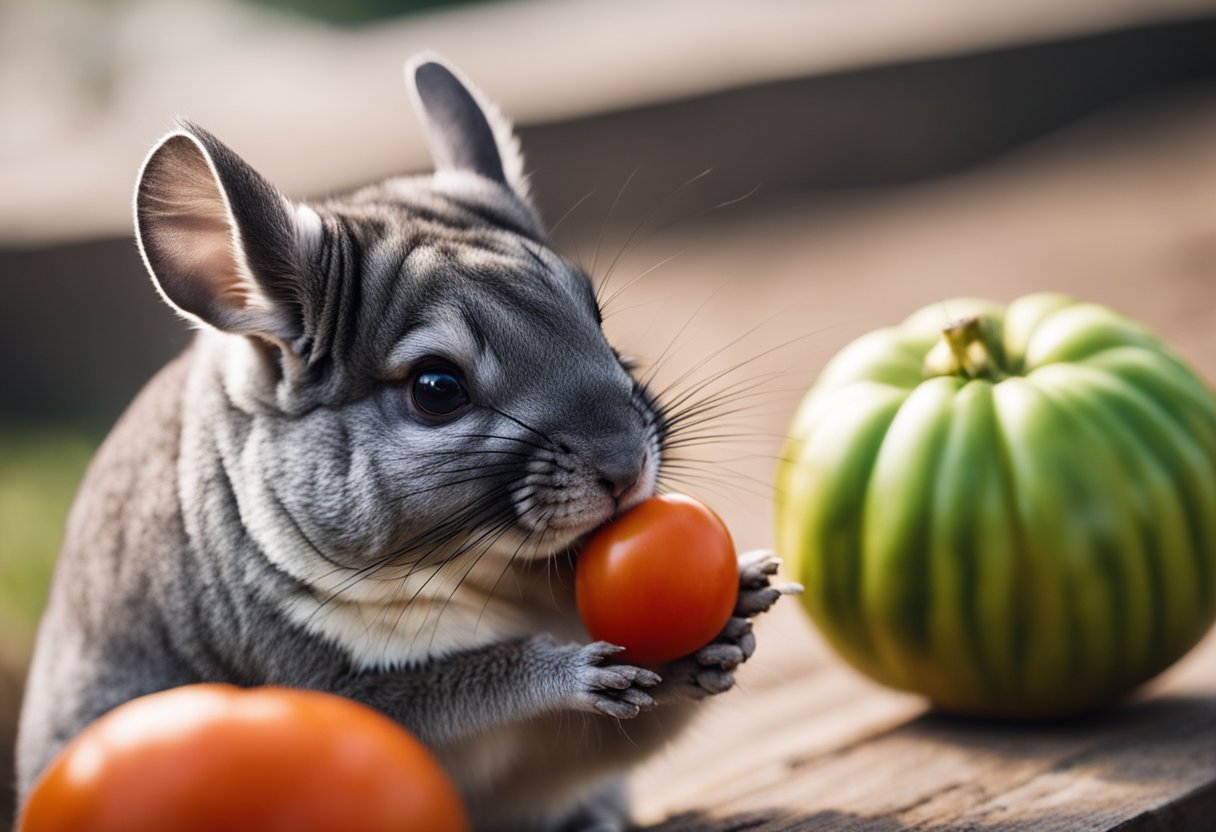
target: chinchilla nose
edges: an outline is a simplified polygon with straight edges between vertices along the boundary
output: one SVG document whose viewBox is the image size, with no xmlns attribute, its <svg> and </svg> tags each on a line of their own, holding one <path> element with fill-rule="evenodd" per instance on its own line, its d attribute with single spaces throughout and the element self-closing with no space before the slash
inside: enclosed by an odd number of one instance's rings
<svg viewBox="0 0 1216 832">
<path fill-rule="evenodd" d="M 597 479 L 600 486 L 616 501 L 629 498 L 630 490 L 642 479 L 647 461 L 649 432 L 644 416 L 631 403 L 628 386 L 623 389 L 606 385 L 589 386 L 567 399 L 560 411 L 567 424 L 578 425 L 578 430 L 560 429 L 549 432 L 552 441 L 579 459 L 584 476 Z"/>
<path fill-rule="evenodd" d="M 628 451 L 618 451 L 598 460 L 596 465 L 602 484 L 614 499 L 618 499 L 635 485 L 641 477 L 645 458 L 644 450 L 632 449 Z"/>
<path fill-rule="evenodd" d="M 640 430 L 622 430 L 618 424 L 615 430 L 602 430 L 584 433 L 580 436 L 558 435 L 553 437 L 560 446 L 581 460 L 583 470 L 589 475 L 597 479 L 599 483 L 614 500 L 618 500 L 642 479 L 647 454 L 644 435 Z"/>
</svg>

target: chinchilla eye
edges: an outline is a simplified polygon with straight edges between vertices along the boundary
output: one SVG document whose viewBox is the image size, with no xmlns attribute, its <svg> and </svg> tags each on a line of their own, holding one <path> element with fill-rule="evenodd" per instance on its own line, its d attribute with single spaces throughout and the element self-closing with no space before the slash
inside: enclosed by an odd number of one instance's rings
<svg viewBox="0 0 1216 832">
<path fill-rule="evenodd" d="M 411 384 L 411 393 L 415 406 L 425 414 L 432 416 L 450 416 L 469 402 L 469 396 L 457 370 L 449 365 L 430 365 L 417 372 Z"/>
</svg>

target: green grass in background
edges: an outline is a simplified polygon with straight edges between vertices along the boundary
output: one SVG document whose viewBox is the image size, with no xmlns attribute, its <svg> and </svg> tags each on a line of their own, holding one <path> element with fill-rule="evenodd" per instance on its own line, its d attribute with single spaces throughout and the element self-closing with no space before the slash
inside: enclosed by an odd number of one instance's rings
<svg viewBox="0 0 1216 832">
<path fill-rule="evenodd" d="M 27 653 L 44 603 L 56 555 L 62 538 L 65 520 L 75 490 L 98 441 L 97 435 L 81 429 L 20 427 L 0 425 L 0 635 L 0 655 L 19 657 Z"/>
</svg>

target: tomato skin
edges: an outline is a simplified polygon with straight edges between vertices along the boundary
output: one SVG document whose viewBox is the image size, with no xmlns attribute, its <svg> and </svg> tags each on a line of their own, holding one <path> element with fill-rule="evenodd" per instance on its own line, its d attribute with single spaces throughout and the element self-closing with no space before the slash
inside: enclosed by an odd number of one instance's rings
<svg viewBox="0 0 1216 832">
<path fill-rule="evenodd" d="M 469 822 L 454 786 L 423 746 L 395 722 L 368 707 L 334 695 L 312 691 L 267 687 L 248 690 L 221 684 L 199 684 L 167 690 L 127 702 L 93 722 L 54 759 L 35 785 L 20 821 L 19 832 L 350 832 L 402 832 L 409 830 L 468 832 Z"/>
<path fill-rule="evenodd" d="M 738 592 L 738 569 L 735 548 L 725 524 L 713 511 L 694 499 L 681 495 L 663 495 L 644 501 L 595 533 L 580 552 L 576 569 L 575 590 L 580 615 L 591 637 L 626 647 L 618 658 L 638 664 L 659 664 L 687 655 L 711 642 L 727 623 L 735 606 Z"/>
</svg>

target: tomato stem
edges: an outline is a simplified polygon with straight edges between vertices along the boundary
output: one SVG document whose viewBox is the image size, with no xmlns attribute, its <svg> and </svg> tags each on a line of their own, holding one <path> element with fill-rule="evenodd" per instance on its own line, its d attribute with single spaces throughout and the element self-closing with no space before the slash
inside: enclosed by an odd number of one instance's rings
<svg viewBox="0 0 1216 832">
<path fill-rule="evenodd" d="M 982 316 L 971 316 L 954 322 L 943 328 L 943 339 L 926 358 L 925 369 L 929 375 L 958 375 L 968 379 L 983 379 L 996 383 L 1009 376 L 1003 365 L 1003 350 L 994 322 Z"/>
</svg>

